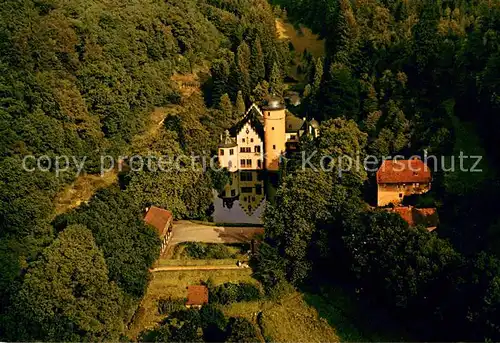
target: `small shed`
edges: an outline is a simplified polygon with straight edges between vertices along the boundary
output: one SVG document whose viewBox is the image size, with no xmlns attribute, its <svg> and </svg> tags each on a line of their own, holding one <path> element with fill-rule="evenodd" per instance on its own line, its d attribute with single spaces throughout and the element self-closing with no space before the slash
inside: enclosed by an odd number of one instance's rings
<svg viewBox="0 0 500 343">
<path fill-rule="evenodd" d="M 187 308 L 201 308 L 203 305 L 208 304 L 209 294 L 209 292 L 207 287 L 202 285 L 197 285 L 195 286 L 189 286 L 187 287 L 188 293 L 186 305 Z"/>
</svg>

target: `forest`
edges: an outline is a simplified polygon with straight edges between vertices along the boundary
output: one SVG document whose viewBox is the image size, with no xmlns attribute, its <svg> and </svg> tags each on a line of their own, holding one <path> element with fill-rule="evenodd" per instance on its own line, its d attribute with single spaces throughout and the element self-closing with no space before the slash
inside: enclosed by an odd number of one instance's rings
<svg viewBox="0 0 500 343">
<path fill-rule="evenodd" d="M 58 176 L 38 170 L 29 174 L 22 169 L 23 156 L 88 156 L 85 173 L 99 173 L 99 156 L 213 153 L 221 133 L 236 122 L 250 102 L 260 102 L 271 94 L 282 98 L 296 50 L 277 38 L 275 16 L 309 26 L 326 41 L 326 56 L 317 58 L 304 51 L 297 69 L 306 82 L 294 86 L 302 95 L 302 103 L 293 111 L 321 121 L 321 136 L 314 140 L 304 137 L 299 148 L 335 156 L 415 154 L 456 155 L 460 152 L 484 156 L 479 174 L 441 171 L 437 162 L 431 192 L 410 201 L 417 207 L 437 207 L 441 223 L 432 234 L 421 228 L 411 228 L 398 215 L 371 209 L 367 194 L 373 190 L 373 175 L 362 170 L 343 173 L 301 170 L 292 156 L 280 171 L 280 186 L 272 204 L 268 204 L 264 217 L 266 237 L 252 266 L 269 297 L 295 288 L 323 291 L 337 286 L 361 304 L 377 327 L 396 332 L 407 341 L 500 340 L 500 210 L 497 199 L 500 189 L 498 173 L 500 160 L 498 127 L 500 44 L 500 2 L 482 0 L 278 0 L 127 0 L 4 0 L 0 9 L 0 259 L 0 339 L 10 341 L 129 341 L 123 334 L 147 288 L 150 268 L 161 250 L 158 235 L 141 221 L 144 208 L 153 205 L 171 209 L 176 219 L 207 219 L 214 185 L 220 176 L 205 172 L 163 173 L 158 171 L 122 172 L 117 183 L 98 191 L 89 201 L 63 213 L 57 213 L 54 203 L 58 193 L 76 179 L 71 169 Z M 205 313 L 185 312 L 147 340 L 192 341 L 208 316 L 231 341 L 246 341 L 242 333 L 248 331 L 247 322 L 224 318 L 207 308 Z M 136 137 L 148 130 L 149 115 L 157 106 L 168 109 L 157 140 L 145 145 L 134 144 Z M 173 75 L 204 75 L 201 94 L 184 96 Z M 194 324 L 176 327 L 177 319 Z"/>
<path fill-rule="evenodd" d="M 297 23 L 309 25 L 327 41 L 325 59 L 315 59 L 305 53 L 301 67 L 308 81 L 301 110 L 322 120 L 321 136 L 314 141 L 303 140 L 303 150 L 316 150 L 332 156 L 348 155 L 354 158 L 356 152 L 378 156 L 435 154 L 439 156 L 482 155 L 481 173 L 443 171 L 439 161 L 433 165 L 433 185 L 430 193 L 407 201 L 416 207 L 437 207 L 441 223 L 435 232 L 429 233 L 423 228 L 410 228 L 399 216 L 370 208 L 366 202 L 366 189 L 373 189 L 374 175 L 352 171 L 339 178 L 336 174 L 301 170 L 292 159 L 283 172 L 283 179 L 274 204 L 267 206 L 265 218 L 267 260 L 262 256 L 256 261 L 258 273 L 267 287 L 280 289 L 286 283 L 305 288 L 317 285 L 318 290 L 339 287 L 351 293 L 365 308 L 373 324 L 401 334 L 402 339 L 414 341 L 469 341 L 498 340 L 500 336 L 500 307 L 498 242 L 500 238 L 497 194 L 499 190 L 498 111 L 498 82 L 500 6 L 499 2 L 450 0 L 430 1 L 403 1 L 381 0 L 298 1 L 276 0 L 282 15 Z"/>
<path fill-rule="evenodd" d="M 206 218 L 212 199 L 213 175 L 201 172 L 167 173 L 151 170 L 134 173 L 125 171 L 118 176 L 119 182 L 100 190 L 88 201 L 63 213 L 56 212 L 54 203 L 60 191 L 75 181 L 75 170 L 68 170 L 57 177 L 55 173 L 36 170 L 30 174 L 23 169 L 23 156 L 48 156 L 53 162 L 58 155 L 87 157 L 84 174 L 99 174 L 99 155 L 115 156 L 134 154 L 154 156 L 214 152 L 220 134 L 240 116 L 254 88 L 272 76 L 281 80 L 281 66 L 287 63 L 287 45 L 277 41 L 272 7 L 263 0 L 242 1 L 222 0 L 194 1 L 98 0 L 6 0 L 0 8 L 0 259 L 0 339 L 12 341 L 109 341 L 124 340 L 124 328 L 130 320 L 147 287 L 150 267 L 160 252 L 160 241 L 156 232 L 142 221 L 144 209 L 152 204 L 170 209 L 176 218 Z M 135 144 L 135 138 L 147 131 L 150 114 L 157 107 L 168 108 L 157 139 L 146 144 Z M 206 74 L 204 96 L 197 93 L 185 98 L 173 75 Z"/>
</svg>

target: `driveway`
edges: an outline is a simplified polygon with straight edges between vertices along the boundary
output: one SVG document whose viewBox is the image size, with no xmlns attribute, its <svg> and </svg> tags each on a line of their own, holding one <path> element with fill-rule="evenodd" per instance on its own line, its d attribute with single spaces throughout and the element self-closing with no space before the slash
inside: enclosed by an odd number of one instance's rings
<svg viewBox="0 0 500 343">
<path fill-rule="evenodd" d="M 194 242 L 217 243 L 238 243 L 250 241 L 255 234 L 263 234 L 265 230 L 261 227 L 225 227 L 202 224 L 182 220 L 174 222 L 173 227 L 173 235 L 170 244 L 173 245 L 183 242 Z"/>
</svg>

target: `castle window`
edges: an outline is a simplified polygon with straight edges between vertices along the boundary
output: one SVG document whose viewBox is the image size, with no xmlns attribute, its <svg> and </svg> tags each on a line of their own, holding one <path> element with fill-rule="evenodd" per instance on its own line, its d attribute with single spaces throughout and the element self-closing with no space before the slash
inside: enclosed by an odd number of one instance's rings
<svg viewBox="0 0 500 343">
<path fill-rule="evenodd" d="M 254 147 L 256 153 L 260 153 L 261 152 L 260 145 L 259 147 L 258 145 Z"/>
<path fill-rule="evenodd" d="M 240 153 L 245 153 L 246 149 L 245 151 L 245 147 L 240 147 Z"/>
<path fill-rule="evenodd" d="M 245 143 L 245 138 L 244 139 L 243 137 L 242 142 Z"/>
<path fill-rule="evenodd" d="M 296 140 L 296 135 L 291 135 L 291 140 Z"/>
<path fill-rule="evenodd" d="M 234 149 L 230 149 L 229 153 L 230 151 L 230 155 L 234 155 Z"/>
<path fill-rule="evenodd" d="M 246 153 L 250 153 L 251 151 L 251 147 L 246 147 L 245 150 Z"/>
<path fill-rule="evenodd" d="M 251 181 L 249 182 L 253 181 L 253 179 L 252 172 L 241 172 L 240 176 L 240 180 L 243 181 Z"/>
<path fill-rule="evenodd" d="M 258 169 L 260 169 L 262 168 L 261 160 L 259 160 L 257 161 Z"/>
<path fill-rule="evenodd" d="M 273 149 L 275 150 L 276 149 L 276 145 L 273 145 Z"/>
<path fill-rule="evenodd" d="M 261 185 L 257 185 L 255 186 L 256 192 L 257 195 L 261 195 L 262 193 L 262 187 Z"/>
<path fill-rule="evenodd" d="M 245 159 L 241 159 L 240 162 L 241 167 L 245 167 L 246 165 L 245 161 L 246 163 Z"/>
<path fill-rule="evenodd" d="M 399 198 L 402 198 L 403 196 L 403 194 L 401 193 L 399 193 Z"/>
<path fill-rule="evenodd" d="M 222 149 L 220 149 L 220 155 L 223 156 L 224 156 L 224 150 Z"/>
<path fill-rule="evenodd" d="M 272 127 L 272 130 L 274 130 L 274 127 Z"/>
<path fill-rule="evenodd" d="M 233 198 L 236 194 L 236 191 L 234 190 L 235 189 L 231 190 L 231 195 Z"/>
<path fill-rule="evenodd" d="M 243 192 L 241 193 L 252 193 L 252 187 L 242 187 L 241 191 Z"/>
<path fill-rule="evenodd" d="M 252 166 L 252 160 L 251 159 L 247 159 L 246 162 L 247 166 L 250 167 Z"/>
<path fill-rule="evenodd" d="M 253 137 L 252 139 L 251 137 L 250 142 L 253 143 L 254 141 Z"/>
<path fill-rule="evenodd" d="M 271 115 L 269 111 L 268 114 L 269 117 Z"/>
</svg>

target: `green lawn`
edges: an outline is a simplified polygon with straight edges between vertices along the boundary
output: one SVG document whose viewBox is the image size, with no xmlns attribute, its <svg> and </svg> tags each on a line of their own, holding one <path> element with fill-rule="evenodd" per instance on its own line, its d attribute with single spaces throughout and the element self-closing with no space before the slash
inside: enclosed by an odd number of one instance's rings
<svg viewBox="0 0 500 343">
<path fill-rule="evenodd" d="M 238 259 L 208 259 L 200 260 L 178 259 L 161 259 L 153 266 L 155 267 L 178 266 L 193 266 L 220 265 L 236 265 Z"/>
<path fill-rule="evenodd" d="M 360 332 L 354 324 L 352 319 L 356 317 L 356 306 L 342 293 L 332 293 L 330 289 L 327 297 L 307 292 L 294 291 L 278 300 L 264 299 L 257 301 L 233 303 L 223 307 L 223 312 L 229 317 L 245 317 L 259 327 L 262 335 L 267 341 L 280 342 L 326 342 L 383 340 L 377 336 Z M 158 300 L 162 298 L 185 299 L 187 295 L 187 286 L 200 284 L 210 279 L 216 286 L 230 281 L 234 283 L 244 282 L 259 285 L 258 281 L 253 278 L 251 269 L 237 269 L 233 270 L 168 271 L 152 273 L 146 294 L 141 303 L 133 322 L 129 327 L 127 335 L 132 340 L 136 339 L 140 332 L 155 327 L 164 317 L 157 312 Z M 179 245 L 170 255 L 174 258 L 163 258 L 158 261 L 155 266 L 192 265 L 225 265 L 236 264 L 236 259 L 190 259 L 185 255 L 183 246 Z"/>
<path fill-rule="evenodd" d="M 187 297 L 187 286 L 196 285 L 211 278 L 216 285 L 228 282 L 244 282 L 257 283 L 257 281 L 251 277 L 251 270 L 247 269 L 240 269 L 236 270 L 193 271 L 178 271 L 158 272 L 150 274 L 151 278 L 147 291 L 136 314 L 136 318 L 129 328 L 127 336 L 132 339 L 136 339 L 139 333 L 145 329 L 152 328 L 158 324 L 164 317 L 158 314 L 157 307 L 157 303 L 159 299 L 164 298 L 183 299 Z"/>
</svg>

